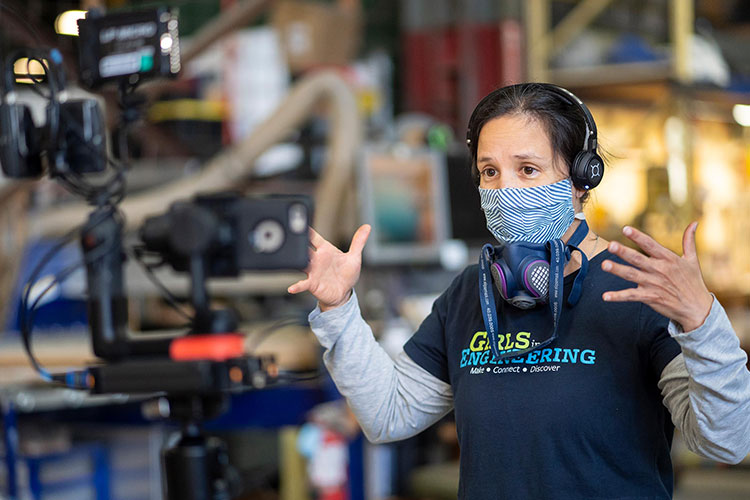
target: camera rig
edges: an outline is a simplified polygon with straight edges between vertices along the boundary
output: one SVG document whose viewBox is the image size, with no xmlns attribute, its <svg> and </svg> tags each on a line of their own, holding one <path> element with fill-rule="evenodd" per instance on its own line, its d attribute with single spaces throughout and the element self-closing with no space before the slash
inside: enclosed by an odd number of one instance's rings
<svg viewBox="0 0 750 500">
<path fill-rule="evenodd" d="M 205 281 L 211 277 L 235 277 L 245 270 L 304 269 L 308 263 L 308 231 L 313 204 L 306 196 L 271 196 L 250 198 L 231 193 L 212 194 L 173 204 L 166 213 L 147 219 L 140 229 L 141 246 L 131 253 L 140 260 L 144 255 L 155 255 L 178 272 L 190 273 L 190 303 L 194 312 L 186 335 L 167 339 L 137 339 L 128 333 L 127 304 L 123 266 L 126 254 L 123 242 L 123 220 L 117 206 L 124 196 L 127 151 L 120 147 L 120 162 L 107 158 L 105 124 L 97 102 L 92 99 L 66 99 L 62 58 L 57 50 L 28 49 L 14 52 L 6 58 L 3 73 L 3 97 L 0 106 L 0 162 L 5 175 L 12 178 L 38 178 L 45 172 L 94 206 L 84 225 L 68 234 L 43 257 L 33 272 L 23 295 L 20 321 L 23 342 L 32 364 L 45 379 L 98 394 L 119 393 L 160 395 L 157 414 L 180 422 L 183 430 L 177 443 L 162 453 L 167 499 L 230 499 L 232 488 L 224 444 L 201 434 L 201 422 L 227 410 L 229 393 L 261 388 L 277 380 L 278 370 L 272 357 L 244 355 L 244 337 L 237 332 L 237 318 L 230 309 L 212 309 Z M 177 18 L 174 12 L 161 8 L 139 13 L 131 12 L 104 16 L 91 12 L 79 22 L 80 80 L 90 88 L 117 82 L 122 110 L 119 144 L 126 144 L 127 126 L 137 120 L 141 101 L 134 92 L 137 84 L 147 77 L 176 75 L 180 70 Z M 102 361 L 84 369 L 58 374 L 48 373 L 34 357 L 30 343 L 34 310 L 53 284 L 31 301 L 30 292 L 44 265 L 63 247 L 78 237 L 87 276 L 87 309 L 94 354 Z M 45 82 L 49 90 L 45 125 L 35 126 L 29 108 L 17 100 L 13 65 L 20 56 L 41 64 L 45 76 L 34 77 L 34 85 Z M 80 266 L 63 269 L 54 282 L 62 281 Z"/>
</svg>

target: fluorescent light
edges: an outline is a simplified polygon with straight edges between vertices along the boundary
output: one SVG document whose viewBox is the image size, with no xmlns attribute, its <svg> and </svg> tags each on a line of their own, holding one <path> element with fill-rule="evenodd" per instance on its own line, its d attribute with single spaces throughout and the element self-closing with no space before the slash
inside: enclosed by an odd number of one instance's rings
<svg viewBox="0 0 750 500">
<path fill-rule="evenodd" d="M 55 21 L 55 31 L 59 34 L 65 35 L 78 36 L 78 28 L 77 21 L 86 17 L 87 11 L 81 10 L 69 10 L 58 15 Z"/>
<path fill-rule="evenodd" d="M 741 125 L 745 127 L 750 127 L 750 105 L 736 104 L 733 108 L 733 116 L 736 122 Z"/>
</svg>

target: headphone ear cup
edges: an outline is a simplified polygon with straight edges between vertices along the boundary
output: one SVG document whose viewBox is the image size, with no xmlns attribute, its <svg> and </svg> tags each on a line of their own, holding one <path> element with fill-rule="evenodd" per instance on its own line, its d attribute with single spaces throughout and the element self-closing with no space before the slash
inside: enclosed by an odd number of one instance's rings
<svg viewBox="0 0 750 500">
<path fill-rule="evenodd" d="M 5 174 L 12 178 L 22 178 L 37 177 L 41 175 L 42 169 L 39 140 L 30 110 L 26 105 L 15 103 L 11 104 L 5 103 L 0 106 L 0 163 Z"/>
<path fill-rule="evenodd" d="M 604 164 L 600 156 L 595 151 L 581 151 L 576 156 L 571 173 L 572 181 L 577 188 L 585 190 L 589 190 L 595 188 L 601 182 L 604 171 Z"/>
</svg>

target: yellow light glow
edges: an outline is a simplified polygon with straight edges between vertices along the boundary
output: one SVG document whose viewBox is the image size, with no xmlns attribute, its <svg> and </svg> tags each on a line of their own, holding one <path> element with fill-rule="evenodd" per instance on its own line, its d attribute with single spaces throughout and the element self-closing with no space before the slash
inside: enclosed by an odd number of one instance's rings
<svg viewBox="0 0 750 500">
<path fill-rule="evenodd" d="M 733 116 L 736 122 L 741 125 L 745 127 L 750 127 L 750 105 L 736 104 L 733 108 Z"/>
<path fill-rule="evenodd" d="M 32 77 L 41 78 L 45 73 L 43 66 L 36 60 L 30 60 L 26 57 L 17 59 L 14 63 L 13 71 L 17 75 L 15 81 L 18 83 L 34 83 Z M 45 64 L 49 64 L 45 59 Z M 28 75 L 30 76 L 23 76 Z"/>
<path fill-rule="evenodd" d="M 58 34 L 74 36 L 78 36 L 78 28 L 77 21 L 86 17 L 87 11 L 81 10 L 69 10 L 58 15 L 55 21 L 55 30 Z"/>
</svg>

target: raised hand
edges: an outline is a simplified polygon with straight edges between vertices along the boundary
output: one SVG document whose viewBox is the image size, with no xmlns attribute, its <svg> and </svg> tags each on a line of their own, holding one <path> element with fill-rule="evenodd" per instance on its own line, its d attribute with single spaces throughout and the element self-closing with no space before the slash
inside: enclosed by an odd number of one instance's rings
<svg viewBox="0 0 750 500">
<path fill-rule="evenodd" d="M 293 294 L 308 291 L 317 297 L 321 311 L 332 309 L 345 303 L 349 298 L 353 287 L 359 279 L 361 267 L 362 252 L 371 230 L 370 226 L 366 224 L 360 227 L 353 236 L 348 253 L 344 253 L 326 240 L 310 227 L 310 238 L 311 242 L 310 263 L 306 270 L 307 278 L 295 283 L 288 288 L 288 292 Z"/>
<path fill-rule="evenodd" d="M 603 300 L 615 302 L 630 301 L 639 301 L 645 303 L 661 314 L 681 324 L 685 331 L 690 331 L 702 325 L 710 311 L 713 298 L 704 283 L 696 251 L 695 236 L 697 222 L 693 222 L 687 227 L 683 236 L 683 255 L 679 256 L 661 245 L 648 235 L 634 228 L 626 226 L 623 230 L 623 234 L 634 242 L 644 251 L 646 255 L 616 242 L 609 243 L 609 251 L 618 256 L 631 265 L 622 265 L 606 259 L 602 264 L 602 269 L 637 284 L 637 287 L 616 291 L 611 291 L 603 293 Z"/>
</svg>

